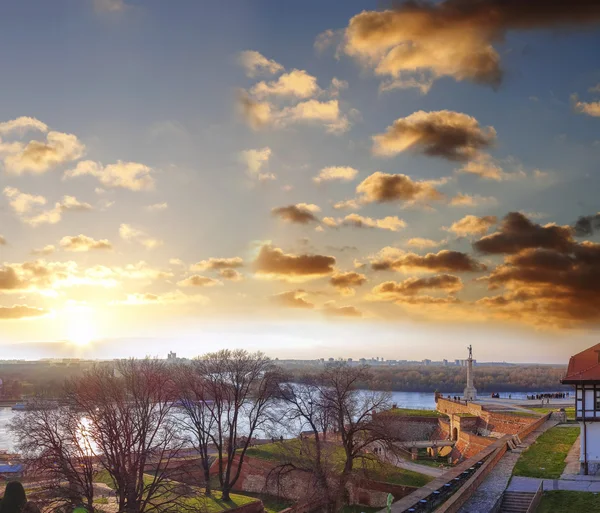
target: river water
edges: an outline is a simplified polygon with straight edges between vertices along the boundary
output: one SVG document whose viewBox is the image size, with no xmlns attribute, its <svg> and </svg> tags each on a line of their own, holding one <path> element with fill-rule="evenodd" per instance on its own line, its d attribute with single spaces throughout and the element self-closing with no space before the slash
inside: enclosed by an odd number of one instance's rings
<svg viewBox="0 0 600 513">
<path fill-rule="evenodd" d="M 402 408 L 435 410 L 434 393 L 408 392 L 391 392 L 391 402 Z M 10 451 L 14 451 L 14 440 L 8 428 L 9 423 L 14 417 L 17 414 L 9 408 L 0 408 L 0 451 L 6 450 Z M 510 394 L 513 399 L 526 399 L 527 394 L 531 394 L 536 392 L 512 392 Z M 294 436 L 298 433 L 286 432 L 282 432 L 282 436 Z M 508 398 L 510 393 L 500 393 L 500 398 Z M 267 436 L 266 433 L 261 436 Z M 269 432 L 268 436 L 272 435 Z M 449 395 L 445 393 L 442 395 Z"/>
</svg>

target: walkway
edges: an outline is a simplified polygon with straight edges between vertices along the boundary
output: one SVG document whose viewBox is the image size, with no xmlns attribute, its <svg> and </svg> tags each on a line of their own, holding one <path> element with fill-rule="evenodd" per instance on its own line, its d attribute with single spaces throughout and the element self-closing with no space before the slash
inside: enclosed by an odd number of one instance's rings
<svg viewBox="0 0 600 513">
<path fill-rule="evenodd" d="M 393 457 L 388 455 L 388 461 L 393 465 L 404 469 L 409 470 L 423 474 L 433 477 L 439 477 L 449 469 L 442 469 L 425 465 L 418 464 L 407 460 L 399 456 L 393 455 Z"/>
<path fill-rule="evenodd" d="M 515 476 L 511 481 L 507 491 L 523 491 L 528 492 L 537 490 L 543 480 L 543 489 L 547 491 L 554 490 L 565 490 L 574 491 L 593 492 L 597 493 L 600 492 L 600 479 L 596 476 L 575 476 L 581 479 L 545 479 Z"/>
<path fill-rule="evenodd" d="M 579 475 L 580 467 L 580 436 L 578 436 L 573 445 L 569 451 L 565 459 L 566 465 L 562 475 L 561 474 L 561 479 L 568 479 L 572 476 Z"/>
<path fill-rule="evenodd" d="M 545 431 L 557 425 L 557 421 L 546 421 L 539 429 L 529 434 L 522 442 L 516 450 L 512 451 L 508 450 L 503 456 L 483 482 L 477 489 L 467 502 L 461 508 L 458 513 L 485 513 L 491 511 L 500 499 L 510 480 L 514 467 L 522 452 L 527 448 Z"/>
</svg>

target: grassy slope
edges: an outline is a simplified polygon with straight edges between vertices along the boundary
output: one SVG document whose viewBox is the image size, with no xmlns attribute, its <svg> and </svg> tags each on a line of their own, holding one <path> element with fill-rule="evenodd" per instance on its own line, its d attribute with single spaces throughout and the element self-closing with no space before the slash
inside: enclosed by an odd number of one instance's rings
<svg viewBox="0 0 600 513">
<path fill-rule="evenodd" d="M 242 506 L 250 503 L 256 501 L 256 497 L 248 495 L 230 494 L 231 500 L 227 502 L 222 500 L 220 491 L 215 491 L 211 497 L 202 497 L 186 499 L 186 505 L 204 513 L 218 513 Z M 106 469 L 96 474 L 94 481 L 106 484 L 114 490 L 114 484 Z M 275 513 L 280 510 L 268 509 L 265 503 L 265 508 L 268 513 Z M 144 480 L 152 480 L 151 476 L 144 475 Z M 198 488 L 199 495 L 203 490 Z"/>
<path fill-rule="evenodd" d="M 534 444 L 529 447 L 520 457 L 513 471 L 513 475 L 520 476 L 555 479 L 560 477 L 565 467 L 565 457 L 579 434 L 579 427 L 554 427 L 541 435 Z"/>
<path fill-rule="evenodd" d="M 600 495 L 590 492 L 560 491 L 548 491 L 543 494 L 542 500 L 537 510 L 537 513 L 569 513 L 573 512 L 600 513 Z"/>
<path fill-rule="evenodd" d="M 355 462 L 355 470 L 359 471 L 363 469 L 369 478 L 386 482 L 403 485 L 420 487 L 432 480 L 430 476 L 399 468 L 387 463 L 372 460 L 371 458 L 362 462 Z M 286 456 L 296 452 L 299 457 L 300 445 L 300 441 L 296 439 L 262 445 L 248 449 L 247 454 L 248 456 L 271 461 L 275 461 L 286 458 Z M 342 467 L 343 457 L 343 451 L 340 446 L 333 455 L 339 463 L 340 468 Z"/>
<path fill-rule="evenodd" d="M 542 407 L 532 407 L 531 410 L 544 414 L 551 412 L 558 412 L 560 408 Z M 568 420 L 574 420 L 575 418 L 575 408 L 573 407 L 569 407 L 565 408 L 566 415 Z"/>
</svg>

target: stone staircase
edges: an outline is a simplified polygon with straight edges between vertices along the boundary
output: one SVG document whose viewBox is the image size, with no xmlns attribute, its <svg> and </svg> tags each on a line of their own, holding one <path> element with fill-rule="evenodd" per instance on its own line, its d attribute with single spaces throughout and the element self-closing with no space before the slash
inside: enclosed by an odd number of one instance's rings
<svg viewBox="0 0 600 513">
<path fill-rule="evenodd" d="M 516 492 L 506 491 L 504 494 L 500 509 L 500 513 L 527 513 L 528 509 L 532 503 L 536 494 L 533 492 Z"/>
</svg>

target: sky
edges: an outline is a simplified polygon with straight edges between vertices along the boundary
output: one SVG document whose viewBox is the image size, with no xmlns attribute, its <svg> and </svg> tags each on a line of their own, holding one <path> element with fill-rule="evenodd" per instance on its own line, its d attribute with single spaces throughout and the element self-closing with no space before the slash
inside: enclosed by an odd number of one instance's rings
<svg viewBox="0 0 600 513">
<path fill-rule="evenodd" d="M 0 40 L 3 75 L 0 106 L 0 358 L 162 356 L 171 350 L 188 357 L 225 347 L 241 347 L 281 358 L 380 357 L 389 359 L 462 358 L 471 343 L 478 360 L 557 363 L 597 341 L 600 313 L 599 162 L 600 152 L 600 6 L 587 1 L 446 0 L 420 3 L 334 2 L 107 0 L 4 1 L 0 6 Z"/>
</svg>

